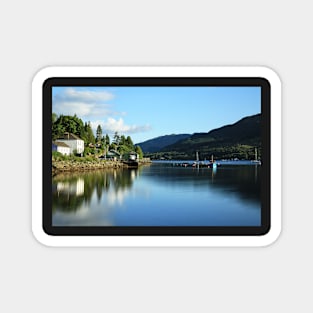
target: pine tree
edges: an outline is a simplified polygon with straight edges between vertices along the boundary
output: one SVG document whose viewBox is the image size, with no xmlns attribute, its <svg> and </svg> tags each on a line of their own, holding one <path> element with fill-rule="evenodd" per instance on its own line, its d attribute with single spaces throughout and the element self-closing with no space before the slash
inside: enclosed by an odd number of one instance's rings
<svg viewBox="0 0 313 313">
<path fill-rule="evenodd" d="M 108 134 L 106 134 L 105 139 L 105 144 L 109 146 L 110 144 L 110 138 Z"/>
<path fill-rule="evenodd" d="M 99 143 L 101 142 L 102 136 L 102 129 L 100 125 L 98 125 L 96 132 L 96 142 Z"/>
<path fill-rule="evenodd" d="M 118 132 L 115 132 L 113 139 L 115 144 L 118 146 L 120 142 L 120 135 L 119 137 Z"/>
<path fill-rule="evenodd" d="M 126 143 L 129 147 L 133 149 L 134 147 L 133 141 L 132 140 L 130 136 L 129 135 L 126 139 Z"/>
<path fill-rule="evenodd" d="M 87 143 L 86 141 L 87 144 L 91 143 L 93 144 L 95 143 L 95 139 L 91 126 L 90 122 L 86 123 L 85 124 L 85 135 L 86 139 Z"/>
</svg>

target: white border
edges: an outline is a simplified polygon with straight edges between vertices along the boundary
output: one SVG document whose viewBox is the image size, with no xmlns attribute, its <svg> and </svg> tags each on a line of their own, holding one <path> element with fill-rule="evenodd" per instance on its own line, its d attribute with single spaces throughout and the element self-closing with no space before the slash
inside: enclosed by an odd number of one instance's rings
<svg viewBox="0 0 313 313">
<path fill-rule="evenodd" d="M 32 230 L 35 237 L 40 243 L 49 246 L 72 246 L 135 247 L 208 247 L 225 246 L 231 247 L 238 246 L 246 247 L 253 246 L 266 246 L 274 242 L 279 236 L 281 229 L 281 83 L 277 74 L 272 70 L 266 67 L 188 67 L 48 67 L 41 70 L 35 75 L 32 84 Z M 271 86 L 271 229 L 266 235 L 260 236 L 52 236 L 45 233 L 42 227 L 42 103 L 42 85 L 45 80 L 52 77 L 259 77 L 267 79 Z"/>
</svg>

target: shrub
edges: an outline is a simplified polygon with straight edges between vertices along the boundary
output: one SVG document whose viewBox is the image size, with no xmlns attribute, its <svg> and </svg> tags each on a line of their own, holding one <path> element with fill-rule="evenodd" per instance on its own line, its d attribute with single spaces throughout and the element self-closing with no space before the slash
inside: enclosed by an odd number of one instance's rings
<svg viewBox="0 0 313 313">
<path fill-rule="evenodd" d="M 52 160 L 55 161 L 59 161 L 66 160 L 67 157 L 61 153 L 57 151 L 52 151 Z"/>
</svg>

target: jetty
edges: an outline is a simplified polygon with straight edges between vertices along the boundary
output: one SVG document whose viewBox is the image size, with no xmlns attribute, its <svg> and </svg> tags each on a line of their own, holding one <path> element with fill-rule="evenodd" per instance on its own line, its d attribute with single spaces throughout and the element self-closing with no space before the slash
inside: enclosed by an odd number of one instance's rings
<svg viewBox="0 0 313 313">
<path fill-rule="evenodd" d="M 180 162 L 175 162 L 174 161 L 173 166 L 185 167 L 204 168 L 213 168 L 213 169 L 218 167 L 222 165 L 214 160 L 213 154 L 210 161 L 199 161 L 199 156 L 197 151 L 196 154 L 196 160 L 191 162 L 190 161 Z"/>
<path fill-rule="evenodd" d="M 123 165 L 124 165 L 128 168 L 138 168 L 139 164 L 139 162 L 137 161 L 129 160 L 127 161 L 122 161 Z"/>
</svg>

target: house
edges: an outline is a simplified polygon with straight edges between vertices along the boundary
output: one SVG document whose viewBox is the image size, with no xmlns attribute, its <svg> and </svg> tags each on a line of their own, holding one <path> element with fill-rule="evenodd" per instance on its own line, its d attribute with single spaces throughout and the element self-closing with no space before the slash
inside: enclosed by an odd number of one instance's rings
<svg viewBox="0 0 313 313">
<path fill-rule="evenodd" d="M 77 136 L 71 133 L 65 133 L 62 137 L 57 139 L 57 142 L 62 142 L 66 144 L 66 145 L 70 147 L 70 154 L 80 154 L 82 155 L 84 151 L 84 141 Z"/>
<path fill-rule="evenodd" d="M 123 156 L 124 161 L 125 160 L 132 161 L 137 161 L 139 158 L 139 154 L 135 152 L 132 151 L 132 152 L 125 153 Z"/>
<path fill-rule="evenodd" d="M 109 159 L 113 160 L 117 161 L 115 160 L 120 160 L 121 158 L 121 154 L 115 150 L 111 150 L 106 153 L 106 158 Z"/>
<path fill-rule="evenodd" d="M 70 153 L 70 147 L 68 145 L 63 142 L 55 141 L 56 142 L 52 142 L 52 151 L 56 151 L 59 152 L 64 155 L 70 155 L 71 151 Z"/>
</svg>

